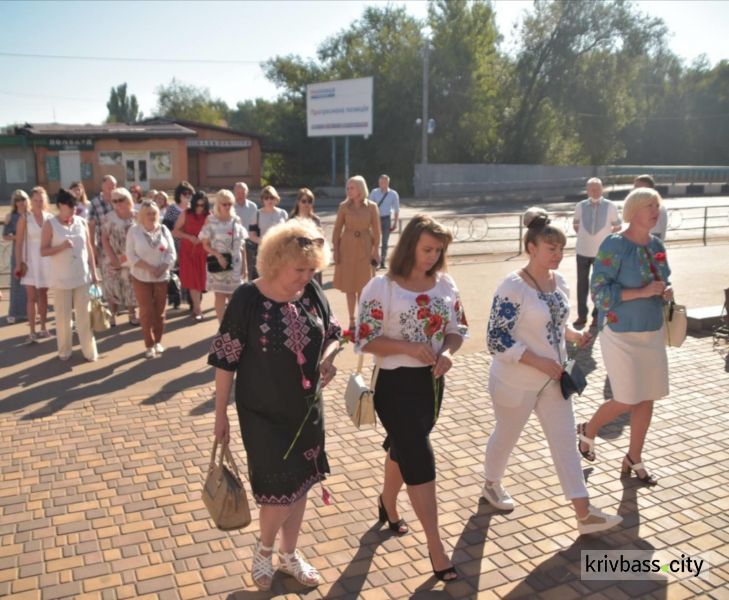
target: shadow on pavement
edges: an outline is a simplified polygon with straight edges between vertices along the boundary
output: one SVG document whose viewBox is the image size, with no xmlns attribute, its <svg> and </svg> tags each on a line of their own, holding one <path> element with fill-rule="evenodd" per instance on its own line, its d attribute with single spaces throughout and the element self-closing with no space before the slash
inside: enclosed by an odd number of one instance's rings
<svg viewBox="0 0 729 600">
<path fill-rule="evenodd" d="M 365 584 L 377 547 L 395 534 L 378 522 L 364 533 L 360 538 L 357 552 L 332 585 L 326 598 L 358 598 Z"/>
<path fill-rule="evenodd" d="M 637 490 L 643 488 L 633 479 L 622 479 L 623 493 L 618 512 L 624 519 L 619 529 L 614 532 L 606 532 L 605 537 L 589 536 L 581 536 L 568 548 L 558 552 L 533 570 L 520 584 L 503 598 L 510 600 L 516 600 L 522 598 L 534 598 L 535 594 L 546 593 L 551 589 L 564 584 L 577 584 L 576 589 L 583 587 L 588 588 L 590 594 L 602 593 L 604 597 L 619 597 L 663 599 L 667 596 L 667 579 L 624 580 L 617 583 L 615 579 L 595 581 L 582 580 L 580 576 L 581 558 L 581 550 L 640 550 L 649 552 L 655 549 L 651 544 L 639 537 L 640 516 L 637 501 Z"/>
</svg>

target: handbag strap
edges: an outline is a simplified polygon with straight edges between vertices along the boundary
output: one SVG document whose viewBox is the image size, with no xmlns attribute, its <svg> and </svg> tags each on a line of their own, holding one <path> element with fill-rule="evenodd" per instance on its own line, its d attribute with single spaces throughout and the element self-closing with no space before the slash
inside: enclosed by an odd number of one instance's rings
<svg viewBox="0 0 729 600">
<path fill-rule="evenodd" d="M 229 448 L 229 441 L 225 440 L 221 445 L 220 452 L 219 464 L 226 462 L 233 472 L 239 477 L 239 472 Z M 214 441 L 209 468 L 211 471 L 216 465 L 216 459 L 218 444 L 217 436 Z"/>
<path fill-rule="evenodd" d="M 522 272 L 532 281 L 541 295 L 540 298 L 544 301 L 548 308 L 553 326 L 555 330 L 559 330 L 559 322 L 556 316 L 555 311 L 546 299 L 547 294 L 543 291 L 536 280 L 526 268 L 522 268 Z M 560 364 L 562 362 L 560 346 L 555 338 L 553 345 L 557 351 Z"/>
</svg>

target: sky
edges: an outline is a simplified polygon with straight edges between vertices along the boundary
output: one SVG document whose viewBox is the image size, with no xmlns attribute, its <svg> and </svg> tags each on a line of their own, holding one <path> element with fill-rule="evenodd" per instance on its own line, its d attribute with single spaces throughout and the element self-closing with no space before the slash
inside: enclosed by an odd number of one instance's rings
<svg viewBox="0 0 729 600">
<path fill-rule="evenodd" d="M 233 108 L 241 99 L 274 98 L 279 91 L 264 76 L 259 63 L 278 55 L 294 54 L 313 59 L 321 42 L 344 29 L 361 15 L 365 6 L 386 4 L 370 0 L 206 2 L 182 1 L 148 2 L 51 2 L 0 0 L 0 23 L 4 24 L 0 43 L 0 126 L 23 122 L 100 123 L 107 117 L 106 105 L 111 88 L 126 81 L 129 93 L 135 94 L 145 115 L 154 113 L 157 86 L 167 84 L 175 77 L 182 82 L 209 89 L 213 97 L 225 100 Z M 670 32 L 670 49 L 689 63 L 704 53 L 712 65 L 729 57 L 729 35 L 725 34 L 729 17 L 729 0 L 645 0 L 636 2 L 641 11 L 664 19 Z M 517 0 L 495 0 L 497 23 L 508 49 L 514 25 L 532 2 Z M 398 1 L 415 17 L 424 18 L 427 13 L 427 2 L 419 0 Z M 163 59 L 199 61 L 237 61 L 229 63 L 201 62 L 167 62 Z M 3 53 L 46 55 L 42 58 L 9 56 Z M 49 58 L 57 55 L 82 57 L 77 59 Z M 137 61 L 111 60 L 107 58 L 143 59 Z"/>
</svg>

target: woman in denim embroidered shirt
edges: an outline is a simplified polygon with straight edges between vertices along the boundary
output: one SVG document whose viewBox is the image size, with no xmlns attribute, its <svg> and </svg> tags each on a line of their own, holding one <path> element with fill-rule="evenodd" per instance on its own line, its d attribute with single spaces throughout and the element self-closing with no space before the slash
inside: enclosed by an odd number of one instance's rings
<svg viewBox="0 0 729 600">
<path fill-rule="evenodd" d="M 649 485 L 657 483 L 656 477 L 648 473 L 640 460 L 653 409 L 653 401 L 668 394 L 668 368 L 663 326 L 663 302 L 674 299 L 669 280 L 670 272 L 663 242 L 649 233 L 658 220 L 661 198 L 657 191 L 647 188 L 638 188 L 631 192 L 624 203 L 623 217 L 630 225 L 624 232 L 609 236 L 602 244 L 598 253 L 591 282 L 593 299 L 599 310 L 601 348 L 614 397 L 602 405 L 588 422 L 578 426 L 580 453 L 589 461 L 595 461 L 594 438 L 601 427 L 626 411 L 630 411 L 630 445 L 622 466 L 623 475 L 634 471 L 640 480 Z"/>
</svg>

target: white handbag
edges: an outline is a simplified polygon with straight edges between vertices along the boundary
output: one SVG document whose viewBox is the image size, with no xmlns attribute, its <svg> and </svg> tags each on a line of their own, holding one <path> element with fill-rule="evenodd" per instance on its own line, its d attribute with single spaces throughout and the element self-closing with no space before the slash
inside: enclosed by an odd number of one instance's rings
<svg viewBox="0 0 729 600">
<path fill-rule="evenodd" d="M 680 347 L 686 339 L 687 333 L 687 315 L 685 306 L 676 304 L 672 301 L 665 304 L 663 308 L 666 339 L 666 345 L 670 347 Z"/>
<path fill-rule="evenodd" d="M 371 379 L 368 385 L 362 373 L 364 355 L 360 354 L 358 360 L 357 371 L 350 375 L 345 392 L 345 401 L 347 413 L 355 426 L 359 428 L 363 425 L 376 425 L 376 414 L 374 406 L 374 394 L 379 368 L 376 357 Z M 387 318 L 387 312 L 391 302 L 392 286 L 389 277 L 385 276 L 388 290 L 387 297 L 387 303 L 382 307 L 385 315 L 383 322 L 383 335 L 385 335 L 385 325 Z"/>
<path fill-rule="evenodd" d="M 377 365 L 374 367 L 372 376 L 369 382 L 366 382 L 362 374 L 363 362 L 363 357 L 361 354 L 358 360 L 357 371 L 351 374 L 346 387 L 345 396 L 345 400 L 347 412 L 354 425 L 358 428 L 364 425 L 376 425 L 376 415 L 374 405 L 374 390 L 379 369 Z"/>
</svg>

